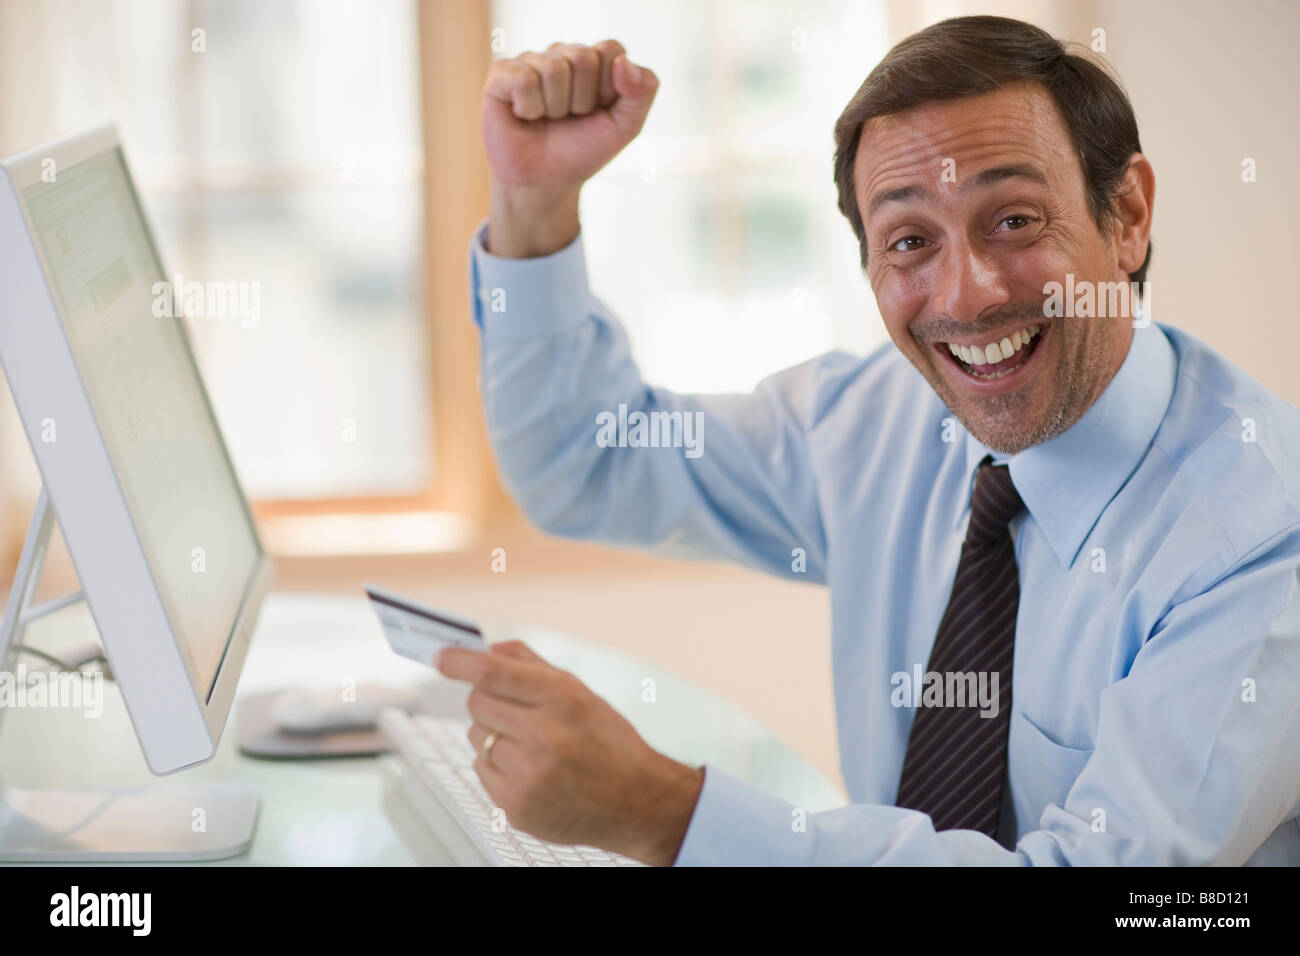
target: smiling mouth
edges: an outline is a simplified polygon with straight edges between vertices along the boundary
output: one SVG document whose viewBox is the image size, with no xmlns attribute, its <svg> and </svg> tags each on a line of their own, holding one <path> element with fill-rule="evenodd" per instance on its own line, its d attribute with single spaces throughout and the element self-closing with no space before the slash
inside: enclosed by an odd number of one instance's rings
<svg viewBox="0 0 1300 956">
<path fill-rule="evenodd" d="M 967 345 L 945 342 L 935 343 L 935 347 L 951 356 L 955 365 L 973 380 L 995 381 L 1008 375 L 1023 366 L 1038 347 L 1045 326 L 1041 323 L 1034 323 L 996 340 L 974 345 Z"/>
</svg>

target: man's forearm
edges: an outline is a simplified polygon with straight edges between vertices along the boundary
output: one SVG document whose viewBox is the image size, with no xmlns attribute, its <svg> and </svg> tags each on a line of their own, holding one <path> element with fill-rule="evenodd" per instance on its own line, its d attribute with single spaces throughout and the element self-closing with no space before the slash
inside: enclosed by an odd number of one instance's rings
<svg viewBox="0 0 1300 956">
<path fill-rule="evenodd" d="M 655 782 L 643 788 L 640 795 L 644 801 L 634 828 L 635 835 L 627 846 L 618 848 L 620 852 L 651 865 L 670 866 L 675 862 L 685 837 L 703 786 L 704 770 L 664 757 L 657 770 Z"/>
<path fill-rule="evenodd" d="M 577 237 L 579 230 L 578 210 L 580 187 L 563 186 L 559 187 L 508 186 L 493 181 L 491 191 L 488 248 L 493 255 L 509 258 L 530 258 L 550 255 L 566 247 Z"/>
</svg>

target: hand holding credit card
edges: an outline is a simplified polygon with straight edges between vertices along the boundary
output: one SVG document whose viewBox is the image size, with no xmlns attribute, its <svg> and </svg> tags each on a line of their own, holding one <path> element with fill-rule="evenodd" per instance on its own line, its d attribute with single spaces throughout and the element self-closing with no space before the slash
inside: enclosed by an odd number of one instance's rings
<svg viewBox="0 0 1300 956">
<path fill-rule="evenodd" d="M 396 653 L 421 663 L 432 666 L 436 654 L 445 647 L 456 647 L 485 652 L 490 648 L 479 625 L 442 611 L 435 610 L 373 585 L 365 584 L 364 588 L 379 619 L 386 638 Z"/>
</svg>

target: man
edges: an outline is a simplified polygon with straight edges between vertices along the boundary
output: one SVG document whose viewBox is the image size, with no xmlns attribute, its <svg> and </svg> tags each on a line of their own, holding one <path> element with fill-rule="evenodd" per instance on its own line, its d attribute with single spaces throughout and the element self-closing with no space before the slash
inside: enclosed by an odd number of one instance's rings
<svg viewBox="0 0 1300 956">
<path fill-rule="evenodd" d="M 578 219 L 579 187 L 638 133 L 658 86 L 653 72 L 633 65 L 616 42 L 552 48 L 493 64 L 483 95 L 483 130 L 493 177 L 490 219 L 472 243 L 472 277 L 483 344 L 482 385 L 491 437 L 506 484 L 536 524 L 554 533 L 735 560 L 776 574 L 803 575 L 832 587 L 835 692 L 842 766 L 852 805 L 808 816 L 712 767 L 692 769 L 654 752 L 600 699 L 517 643 L 486 655 L 446 652 L 442 673 L 470 682 L 477 773 L 513 824 L 547 839 L 593 844 L 659 864 L 1228 864 L 1300 861 L 1300 416 L 1202 343 L 1148 319 L 1140 296 L 1149 262 L 1155 179 L 1126 96 L 1105 71 L 1024 22 L 978 16 L 945 21 L 902 41 L 869 76 L 836 124 L 835 181 L 893 345 L 862 359 L 832 353 L 766 379 L 751 396 L 690 396 L 645 385 L 630 357 L 625 333 L 587 287 Z M 619 409 L 704 415 L 702 454 L 597 441 L 602 415 Z"/>
</svg>

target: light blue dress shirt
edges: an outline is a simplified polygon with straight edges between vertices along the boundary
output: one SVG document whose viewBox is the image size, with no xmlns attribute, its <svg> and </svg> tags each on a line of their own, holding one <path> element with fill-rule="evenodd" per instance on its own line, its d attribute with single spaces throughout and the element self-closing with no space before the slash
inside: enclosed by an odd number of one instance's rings
<svg viewBox="0 0 1300 956">
<path fill-rule="evenodd" d="M 834 692 L 842 770 L 851 805 L 808 814 L 710 765 L 677 864 L 974 864 L 1047 865 L 1300 863 L 1300 413 L 1198 340 L 1160 324 L 1136 329 L 1126 361 L 1098 401 L 1066 433 L 1009 458 L 1011 476 L 1028 509 L 1012 522 L 1020 584 L 1008 758 L 1007 847 L 974 830 L 935 831 L 927 814 L 893 806 L 915 709 L 897 703 L 895 675 L 925 668 L 958 566 L 976 465 L 989 452 L 960 426 L 920 374 L 891 344 L 864 358 L 833 352 L 770 376 L 750 394 L 686 395 L 645 384 L 631 356 L 625 331 L 589 290 L 581 237 L 550 257 L 512 261 L 487 254 L 481 226 L 471 244 L 471 295 L 482 338 L 481 384 L 489 434 L 504 482 L 531 520 L 549 532 L 699 559 L 721 559 L 831 587 Z M 597 418 L 624 405 L 633 410 L 702 413 L 701 455 L 670 447 L 600 447 Z"/>
</svg>

